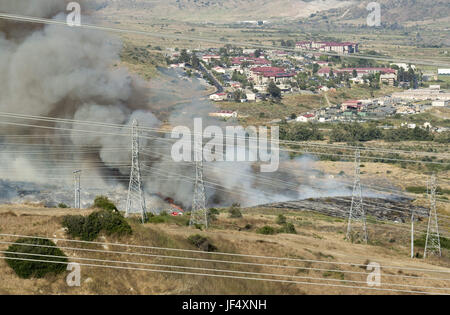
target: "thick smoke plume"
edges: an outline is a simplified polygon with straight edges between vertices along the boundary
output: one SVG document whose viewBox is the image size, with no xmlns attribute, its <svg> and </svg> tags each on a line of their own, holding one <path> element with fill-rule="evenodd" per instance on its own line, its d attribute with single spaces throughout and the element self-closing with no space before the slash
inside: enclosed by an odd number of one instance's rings
<svg viewBox="0 0 450 315">
<path fill-rule="evenodd" d="M 148 109 L 147 88 L 141 79 L 129 73 L 127 69 L 116 66 L 122 46 L 119 40 L 104 33 L 56 25 L 44 26 L 29 25 L 3 20 L 0 25 L 0 85 L 2 89 L 0 96 L 0 111 L 39 116 L 47 116 L 99 122 L 131 125 L 133 118 L 138 118 L 141 126 L 154 127 L 159 126 L 159 121 Z M 82 138 L 75 130 L 70 139 L 54 137 L 58 132 L 41 129 L 1 124 L 0 131 L 4 134 L 32 135 L 33 142 L 61 145 L 97 146 L 99 151 L 90 158 L 100 160 L 107 166 L 119 160 L 124 161 L 130 160 L 130 153 L 126 149 L 129 145 L 129 137 L 102 136 L 98 134 L 84 133 Z M 14 1 L 0 0 L 0 12 L 64 20 L 67 1 L 55 0 L 20 0 Z M 2 148 L 3 165 L 14 165 L 26 163 L 29 167 L 21 167 L 19 173 L 10 168 L 2 174 L 4 179 L 23 180 L 25 174 L 37 181 L 43 180 L 42 176 L 35 176 L 31 170 L 50 166 L 41 163 L 37 164 L 26 158 L 3 152 L 17 151 L 17 145 L 9 146 L 5 137 Z M 45 126 L 98 131 L 99 128 L 65 124 Z M 107 154 L 109 147 L 124 147 L 124 151 L 114 154 Z M 24 121 L 12 120 L 8 123 L 17 123 L 42 124 L 35 121 Z M 58 167 L 55 167 L 52 175 L 58 175 Z M 117 133 L 126 132 L 119 130 L 113 130 Z M 34 137 L 41 135 L 47 138 Z M 110 131 L 106 127 L 103 132 Z"/>
<path fill-rule="evenodd" d="M 43 26 L 0 21 L 0 112 L 5 112 L 72 119 L 130 126 L 134 118 L 144 127 L 157 128 L 162 124 L 152 112 L 154 98 L 149 97 L 148 84 L 125 69 L 117 66 L 122 45 L 118 39 L 107 34 L 94 31 L 55 25 Z M 0 124 L 0 156 L 3 165 L 0 169 L 0 191 L 3 186 L 2 198 L 21 195 L 16 191 L 10 191 L 12 186 L 3 184 L 3 180 L 41 184 L 56 183 L 71 185 L 73 167 L 86 167 L 90 171 L 83 173 L 90 187 L 101 187 L 118 199 L 123 201 L 123 194 L 130 168 L 120 163 L 130 163 L 131 157 L 129 136 L 129 128 L 108 129 L 77 123 L 70 125 L 62 123 L 42 122 L 0 118 L 0 122 L 30 124 L 59 129 L 59 130 Z M 338 183 L 328 183 L 320 194 L 309 185 L 310 168 L 301 168 L 306 159 L 297 162 L 305 180 L 303 184 L 297 175 L 289 170 L 271 174 L 259 174 L 253 163 L 222 162 L 205 164 L 205 179 L 207 186 L 208 206 L 232 205 L 235 201 L 245 206 L 278 201 L 282 201 L 326 195 L 337 191 Z M 158 196 L 168 197 L 188 209 L 192 200 L 194 169 L 192 164 L 175 164 L 170 158 L 171 141 L 162 137 L 158 139 L 143 138 L 141 144 L 147 153 L 143 156 L 146 172 L 144 176 L 147 198 Z M 67 1 L 59 0 L 0 0 L 0 11 L 3 12 L 64 20 Z M 190 101 L 173 108 L 168 121 L 173 125 L 191 125 L 193 117 L 204 117 L 205 126 L 219 122 L 207 120 L 208 112 L 214 110 L 209 102 L 201 100 L 200 86 L 193 82 L 189 92 L 196 89 L 200 92 Z M 44 155 L 21 155 L 20 150 L 30 150 L 30 146 Z M 85 152 L 60 152 L 62 148 L 83 148 Z M 170 96 L 162 94 L 155 98 L 160 102 L 168 101 Z M 185 85 L 179 84 L 175 88 L 186 89 Z M 28 138 L 12 138 L 13 134 Z"/>
</svg>

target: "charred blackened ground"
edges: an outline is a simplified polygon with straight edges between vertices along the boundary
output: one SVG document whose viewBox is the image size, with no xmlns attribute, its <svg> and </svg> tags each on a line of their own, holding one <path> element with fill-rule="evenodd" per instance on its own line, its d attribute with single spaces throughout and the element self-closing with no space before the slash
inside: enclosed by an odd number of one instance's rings
<svg viewBox="0 0 450 315">
<path fill-rule="evenodd" d="M 403 198 L 390 199 L 376 198 L 364 198 L 364 207 L 367 215 L 382 221 L 391 221 L 404 223 L 411 219 L 411 211 L 415 213 L 416 220 L 421 221 L 428 217 L 429 209 L 412 204 L 413 199 Z M 343 218 L 347 218 L 351 203 L 351 197 L 328 197 L 314 199 L 314 198 L 303 200 L 275 203 L 261 206 L 265 208 L 282 209 L 286 209 L 302 211 L 312 211 L 335 217 Z"/>
</svg>

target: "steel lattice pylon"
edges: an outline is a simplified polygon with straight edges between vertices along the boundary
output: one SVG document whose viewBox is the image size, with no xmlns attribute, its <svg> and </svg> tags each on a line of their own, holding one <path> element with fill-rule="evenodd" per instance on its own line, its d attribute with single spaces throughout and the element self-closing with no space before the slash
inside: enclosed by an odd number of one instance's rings
<svg viewBox="0 0 450 315">
<path fill-rule="evenodd" d="M 355 175 L 353 189 L 351 205 L 349 213 L 348 225 L 346 238 L 350 240 L 352 237 L 351 232 L 352 234 L 352 220 L 361 220 L 363 224 L 363 237 L 365 242 L 368 243 L 368 238 L 366 222 L 366 217 L 365 212 L 362 195 L 362 191 L 360 179 L 360 151 L 356 149 L 355 156 Z"/>
<path fill-rule="evenodd" d="M 142 187 L 139 156 L 139 138 L 138 121 L 133 119 L 132 128 L 132 165 L 130 177 L 129 187 L 127 200 L 126 213 L 126 217 L 133 213 L 141 213 L 142 221 L 144 223 L 146 219 L 146 206 L 145 199 Z M 138 212 L 133 212 L 132 207 L 133 203 L 137 203 L 138 208 Z"/>
<path fill-rule="evenodd" d="M 203 157 L 201 153 L 201 147 L 196 150 L 195 154 L 196 158 L 195 167 L 196 174 L 195 181 L 192 208 L 190 222 L 190 226 L 197 225 L 203 225 L 208 228 L 209 213 L 206 207 L 206 196 L 203 178 Z"/>
<path fill-rule="evenodd" d="M 434 253 L 440 256 L 442 255 L 441 248 L 439 230 L 437 213 L 436 206 L 436 192 L 437 188 L 436 179 L 435 175 L 433 174 L 428 182 L 427 188 L 430 204 L 429 219 L 426 240 L 424 254 L 424 258 L 426 258 L 428 253 Z"/>
</svg>

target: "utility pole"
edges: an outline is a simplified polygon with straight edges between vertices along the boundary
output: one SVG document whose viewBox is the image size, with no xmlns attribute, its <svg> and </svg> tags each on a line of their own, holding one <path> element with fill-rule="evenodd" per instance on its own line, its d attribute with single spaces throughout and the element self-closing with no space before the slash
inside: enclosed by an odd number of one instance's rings
<svg viewBox="0 0 450 315">
<path fill-rule="evenodd" d="M 437 187 L 435 174 L 433 174 L 430 179 L 428 183 L 428 196 L 430 203 L 429 219 L 428 224 L 426 240 L 424 254 L 424 258 L 426 258 L 428 253 L 434 253 L 440 256 L 442 255 L 441 248 L 439 230 L 437 213 L 436 204 L 436 193 Z"/>
<path fill-rule="evenodd" d="M 355 175 L 353 189 L 351 205 L 349 213 L 348 225 L 346 238 L 349 240 L 351 239 L 352 225 L 352 220 L 361 220 L 363 224 L 363 239 L 367 245 L 368 237 L 366 223 L 366 219 L 363 201 L 362 196 L 362 191 L 360 179 L 360 151 L 358 148 L 355 153 Z"/>
<path fill-rule="evenodd" d="M 77 209 L 81 209 L 81 170 L 75 170 L 77 171 L 73 171 L 74 177 L 74 208 Z"/>
<path fill-rule="evenodd" d="M 209 212 L 206 207 L 206 196 L 203 178 L 203 161 L 202 146 L 201 146 L 195 150 L 195 170 L 196 174 L 195 179 L 193 199 L 190 222 L 190 226 L 197 225 L 203 225 L 208 229 L 209 217 Z"/>
<path fill-rule="evenodd" d="M 139 136 L 138 121 L 134 120 L 132 124 L 132 164 L 130 178 L 127 201 L 126 212 L 127 217 L 132 213 L 134 213 L 132 207 L 134 202 L 137 203 L 138 210 L 141 214 L 142 223 L 145 223 L 146 215 L 146 206 L 145 199 L 142 187 L 141 173 L 140 171 L 139 148 Z"/>
</svg>

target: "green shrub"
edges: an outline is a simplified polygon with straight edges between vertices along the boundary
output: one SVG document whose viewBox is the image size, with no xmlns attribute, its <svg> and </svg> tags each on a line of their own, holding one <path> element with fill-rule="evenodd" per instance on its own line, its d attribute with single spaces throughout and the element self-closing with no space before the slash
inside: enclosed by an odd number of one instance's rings
<svg viewBox="0 0 450 315">
<path fill-rule="evenodd" d="M 316 124 L 308 123 L 309 124 L 299 123 L 292 124 L 282 124 L 280 127 L 280 140 L 297 141 L 303 141 L 320 140 L 325 139 L 322 133 L 319 129 Z"/>
<path fill-rule="evenodd" d="M 114 203 L 109 200 L 106 196 L 97 196 L 94 201 L 94 207 L 97 208 L 101 209 L 114 211 L 118 211 L 118 210 Z"/>
<path fill-rule="evenodd" d="M 68 234 L 73 237 L 81 237 L 82 234 L 83 236 L 84 227 L 86 220 L 87 219 L 83 216 L 79 215 L 66 215 L 68 216 L 64 216 L 62 222 L 62 226 L 68 230 Z"/>
<path fill-rule="evenodd" d="M 66 255 L 51 241 L 47 239 L 27 238 L 17 239 L 14 245 L 10 245 L 8 249 L 9 253 L 5 254 L 6 258 L 6 262 L 15 272 L 20 278 L 28 279 L 31 278 L 42 278 L 48 274 L 60 274 L 66 270 L 68 260 Z M 41 262 L 43 261 L 47 261 L 62 262 L 60 263 L 53 263 Z M 22 259 L 29 259 L 27 260 L 16 260 L 17 258 Z M 46 246 L 47 247 L 33 246 L 36 245 Z M 41 260 L 39 261 L 27 261 L 29 260 Z M 57 256 L 55 257 L 45 257 L 47 256 Z M 24 254 L 17 254 L 19 253 L 26 253 Z M 24 255 L 26 254 L 33 254 L 31 255 Z"/>
<path fill-rule="evenodd" d="M 422 194 L 427 193 L 427 188 L 423 186 L 408 186 L 407 188 L 406 186 L 406 191 L 412 193 L 418 194 Z"/>
<path fill-rule="evenodd" d="M 116 235 L 120 236 L 125 235 L 130 235 L 132 231 L 131 227 L 120 213 L 107 210 L 95 211 L 87 217 L 79 216 L 66 216 L 63 218 L 62 225 L 67 229 L 67 233 L 72 237 L 77 238 L 87 241 L 92 241 L 96 239 L 101 232 L 103 232 L 107 235 Z"/>
<path fill-rule="evenodd" d="M 196 234 L 188 237 L 188 240 L 191 244 L 200 249 L 207 252 L 212 252 L 217 250 L 217 247 L 213 245 L 209 239 L 198 234 Z"/>
<path fill-rule="evenodd" d="M 230 208 L 229 210 L 230 218 L 242 218 L 242 214 L 240 209 L 240 205 L 238 204 L 233 204 Z"/>
<path fill-rule="evenodd" d="M 272 227 L 268 226 L 264 226 L 264 227 L 257 229 L 257 233 L 260 234 L 268 235 L 272 235 L 276 234 L 276 230 Z"/>
<path fill-rule="evenodd" d="M 217 219 L 217 217 L 220 213 L 218 209 L 214 208 L 210 208 L 208 212 L 209 220 L 212 221 L 216 221 Z"/>
<path fill-rule="evenodd" d="M 147 217 L 146 223 L 151 223 L 156 224 L 165 223 L 167 220 L 167 218 L 163 216 L 157 215 L 159 216 L 152 215 Z"/>
<path fill-rule="evenodd" d="M 426 234 L 423 234 L 421 237 L 417 238 L 416 238 L 414 242 L 415 246 L 424 248 L 425 247 L 426 239 Z M 450 239 L 440 236 L 440 240 L 441 248 L 450 250 Z"/>
<path fill-rule="evenodd" d="M 219 215 L 220 213 L 218 209 L 214 208 L 210 208 L 209 211 L 210 214 L 215 215 Z"/>
<path fill-rule="evenodd" d="M 282 225 L 286 224 L 287 220 L 286 222 L 286 217 L 284 215 L 280 214 L 279 214 L 276 220 L 276 223 L 280 225 Z"/>
<path fill-rule="evenodd" d="M 296 234 L 297 234 L 295 227 L 292 223 L 286 223 L 281 229 L 280 227 L 279 233 Z"/>
<path fill-rule="evenodd" d="M 59 208 L 65 209 L 69 207 L 67 205 L 63 203 L 59 203 L 58 205 L 58 209 Z"/>
<path fill-rule="evenodd" d="M 119 236 L 132 234 L 132 230 L 131 227 L 120 213 L 109 211 L 98 211 L 100 212 L 95 212 L 91 214 L 88 218 L 88 222 L 95 222 L 93 226 L 99 226 L 100 230 L 104 231 L 108 235 L 117 235 Z"/>
</svg>

